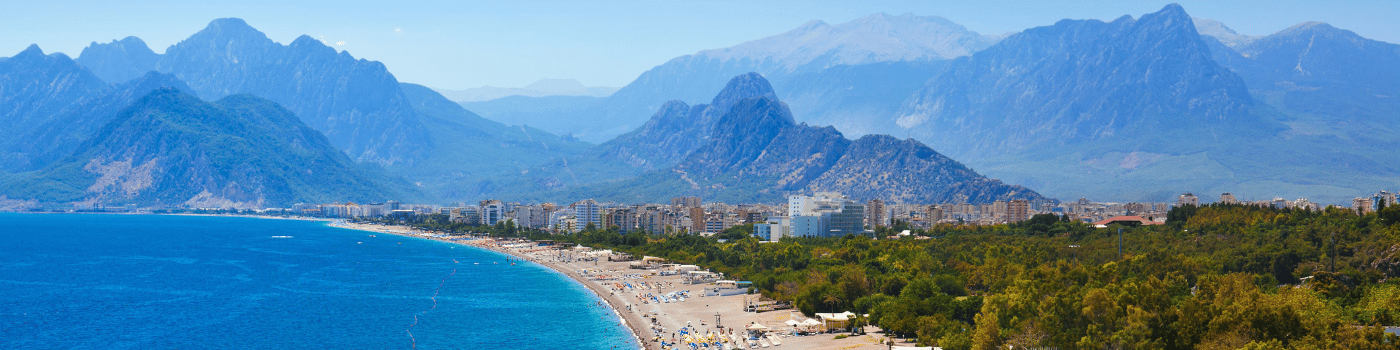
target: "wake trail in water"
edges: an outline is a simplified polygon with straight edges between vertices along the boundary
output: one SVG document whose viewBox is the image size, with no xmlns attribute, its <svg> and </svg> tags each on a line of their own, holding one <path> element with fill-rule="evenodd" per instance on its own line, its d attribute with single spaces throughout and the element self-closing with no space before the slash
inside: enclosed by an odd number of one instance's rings
<svg viewBox="0 0 1400 350">
<path fill-rule="evenodd" d="M 406 332 L 410 337 L 412 348 L 416 349 L 416 339 L 411 331 L 419 322 L 419 316 L 427 313 L 435 309 L 438 305 L 436 298 L 440 292 L 441 288 L 445 285 L 446 280 L 453 276 L 458 270 L 454 267 L 452 272 L 447 276 L 442 279 L 439 285 L 435 290 L 431 299 L 433 303 L 433 306 L 414 315 L 414 322 L 406 328 Z M 454 264 L 459 263 L 456 259 L 452 259 Z"/>
</svg>

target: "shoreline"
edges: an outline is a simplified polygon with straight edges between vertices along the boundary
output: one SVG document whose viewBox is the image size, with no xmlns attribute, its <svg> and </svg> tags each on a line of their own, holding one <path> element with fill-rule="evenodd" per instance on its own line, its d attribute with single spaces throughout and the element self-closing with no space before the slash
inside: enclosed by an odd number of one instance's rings
<svg viewBox="0 0 1400 350">
<path fill-rule="evenodd" d="M 475 244 L 428 236 L 414 228 L 406 226 L 389 226 L 354 224 L 335 224 L 326 219 L 327 226 L 360 231 L 395 235 L 413 238 L 432 240 L 457 245 L 481 249 L 506 255 L 520 260 L 537 264 L 553 272 L 564 276 L 584 287 L 607 305 L 618 318 L 619 322 L 630 330 L 635 341 L 641 349 L 654 350 L 660 350 L 660 347 L 646 341 L 649 337 L 645 335 L 645 329 L 639 328 L 646 323 L 632 311 L 622 309 L 621 305 L 631 305 L 626 303 L 617 295 L 588 280 L 563 266 L 548 261 L 544 261 L 510 249 L 484 244 Z"/>
</svg>

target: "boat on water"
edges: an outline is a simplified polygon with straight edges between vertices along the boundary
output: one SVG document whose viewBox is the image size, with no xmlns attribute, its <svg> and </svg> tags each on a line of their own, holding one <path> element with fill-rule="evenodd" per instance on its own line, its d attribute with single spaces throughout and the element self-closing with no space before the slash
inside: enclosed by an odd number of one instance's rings
<svg viewBox="0 0 1400 350">
<path fill-rule="evenodd" d="M 271 238 L 293 238 L 293 236 L 271 236 Z"/>
</svg>

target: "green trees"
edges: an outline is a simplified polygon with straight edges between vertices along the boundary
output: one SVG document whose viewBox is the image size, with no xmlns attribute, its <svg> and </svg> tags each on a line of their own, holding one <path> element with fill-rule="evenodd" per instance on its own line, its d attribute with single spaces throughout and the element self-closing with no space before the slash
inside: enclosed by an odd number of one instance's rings
<svg viewBox="0 0 1400 350">
<path fill-rule="evenodd" d="M 918 339 L 919 345 L 958 349 L 1052 348 L 1067 349 L 1267 349 L 1284 348 L 1335 349 L 1394 348 L 1400 340 L 1383 334 L 1375 327 L 1400 323 L 1400 221 L 1388 218 L 1390 208 L 1362 217 L 1349 210 L 1306 211 L 1235 205 L 1209 205 L 1174 209 L 1167 225 L 1127 228 L 1123 232 L 1124 255 L 1118 255 L 1116 229 L 1099 229 L 1053 216 L 1038 216 L 1024 223 L 990 226 L 942 225 L 913 231 L 914 237 L 876 240 L 864 237 L 786 239 L 772 244 L 739 237 L 724 242 L 693 235 L 624 235 L 612 230 L 593 230 L 549 239 L 611 248 L 701 265 L 754 283 L 758 292 L 775 299 L 790 301 L 804 313 L 851 311 L 869 315 L 868 321 L 894 336 Z"/>
</svg>

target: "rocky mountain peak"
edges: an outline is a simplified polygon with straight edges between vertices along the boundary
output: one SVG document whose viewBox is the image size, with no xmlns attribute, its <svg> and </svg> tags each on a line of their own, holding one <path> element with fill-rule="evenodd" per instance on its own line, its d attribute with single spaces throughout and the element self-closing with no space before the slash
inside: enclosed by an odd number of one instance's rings
<svg viewBox="0 0 1400 350">
<path fill-rule="evenodd" d="M 46 56 L 40 47 L 36 44 L 31 44 L 25 49 L 10 58 L 11 60 L 20 61 L 30 61 L 41 60 Z"/>
<path fill-rule="evenodd" d="M 1281 31 L 1277 34 L 1301 33 L 1311 31 L 1317 31 L 1340 30 L 1327 23 L 1316 21 L 1310 21 L 1301 23 L 1295 25 Z"/>
<path fill-rule="evenodd" d="M 930 80 L 924 91 L 907 101 L 898 125 L 913 130 L 920 139 L 933 143 L 937 149 L 963 158 L 1037 150 L 1042 145 L 1071 145 L 1134 133 L 1161 133 L 1172 129 L 1164 126 L 1212 127 L 1218 125 L 1251 123 L 1246 117 L 1253 102 L 1241 77 L 1214 62 L 1211 51 L 1195 30 L 1193 22 L 1180 6 L 1169 5 L 1157 12 L 1144 15 L 1136 20 L 1122 19 L 1109 23 L 1096 20 L 1062 20 L 1053 26 L 1033 28 L 1009 37 L 990 48 L 954 62 L 937 78 Z"/>
<path fill-rule="evenodd" d="M 750 61 L 770 66 L 759 71 L 795 72 L 817 70 L 837 65 L 855 65 L 880 62 L 917 61 L 953 58 L 970 54 L 997 42 L 997 37 L 979 34 L 941 17 L 908 14 L 896 16 L 879 13 L 832 26 L 820 21 L 811 21 L 785 33 L 748 42 L 731 47 L 698 52 L 695 56 L 723 61 Z"/>
<path fill-rule="evenodd" d="M 1193 40 L 1199 41 L 1197 38 L 1199 35 L 1195 28 L 1194 22 L 1181 6 L 1177 4 L 1169 4 L 1157 12 L 1143 15 L 1133 24 L 1138 28 L 1145 30 L 1153 30 L 1165 34 L 1170 33 L 1170 34 L 1187 36 Z"/>
<path fill-rule="evenodd" d="M 288 45 L 288 48 L 296 52 L 318 55 L 336 55 L 338 50 L 326 44 L 320 40 L 311 37 L 307 35 L 301 35 Z"/>
<path fill-rule="evenodd" d="M 201 34 L 214 37 L 229 38 L 266 38 L 265 34 L 252 27 L 243 20 L 238 18 L 220 18 L 212 21 L 202 30 L 194 36 L 201 36 Z"/>
<path fill-rule="evenodd" d="M 804 23 L 791 31 L 800 33 L 803 32 L 811 32 L 811 31 L 823 28 L 830 27 L 829 23 L 819 20 L 811 20 Z"/>
<path fill-rule="evenodd" d="M 1244 35 L 1238 33 L 1221 22 L 1212 19 L 1196 18 L 1192 18 L 1196 30 L 1200 35 L 1214 37 L 1227 47 L 1234 47 L 1248 43 L 1259 38 L 1258 36 Z"/>
<path fill-rule="evenodd" d="M 208 56 L 204 58 L 218 62 L 229 61 L 234 64 L 238 63 L 238 56 L 243 56 L 251 54 L 261 54 L 278 45 L 263 33 L 250 26 L 242 20 L 237 18 L 221 18 L 213 21 L 204 29 L 170 47 L 164 56 L 166 60 L 177 59 L 184 55 L 195 54 Z"/>
<path fill-rule="evenodd" d="M 722 113 L 729 111 L 734 104 L 746 99 L 760 97 L 767 97 L 776 100 L 777 97 L 771 85 L 760 73 L 753 72 L 733 77 L 715 98 L 711 101 L 711 106 L 717 109 Z"/>
<path fill-rule="evenodd" d="M 109 43 L 101 43 L 93 42 L 81 52 L 76 61 L 109 83 L 119 83 L 140 77 L 149 71 L 154 70 L 160 56 L 151 50 L 143 40 L 133 36 L 129 36 L 120 40 L 114 40 Z"/>
</svg>

